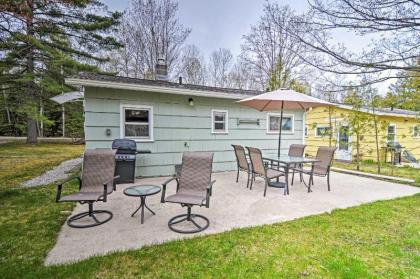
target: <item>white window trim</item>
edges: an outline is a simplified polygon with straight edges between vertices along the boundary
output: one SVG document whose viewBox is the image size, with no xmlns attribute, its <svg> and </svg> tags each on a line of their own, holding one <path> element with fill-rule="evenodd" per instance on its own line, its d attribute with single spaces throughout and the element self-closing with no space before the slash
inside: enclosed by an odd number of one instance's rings
<svg viewBox="0 0 420 279">
<path fill-rule="evenodd" d="M 314 130 L 314 136 L 318 138 L 319 138 L 323 137 L 323 135 L 318 135 L 317 130 L 318 132 L 318 128 L 330 128 L 331 130 L 332 135 L 334 135 L 334 131 L 333 128 L 328 125 L 317 125 Z M 325 135 L 326 136 L 325 134 L 324 137 Z"/>
<path fill-rule="evenodd" d="M 270 122 L 269 120 L 271 116 L 280 117 L 281 117 L 281 114 L 279 113 L 267 113 L 266 118 L 266 133 L 269 134 L 279 134 L 279 131 L 271 131 L 270 128 Z M 293 130 L 289 131 L 282 130 L 282 134 L 294 134 L 295 121 L 294 120 L 294 114 L 283 114 L 283 118 L 288 117 L 290 117 L 292 121 L 292 129 Z"/>
<path fill-rule="evenodd" d="M 387 129 L 391 126 L 395 127 L 394 128 L 394 142 L 398 141 L 397 140 L 397 129 L 396 124 L 392 123 L 388 125 L 386 129 L 386 142 L 390 142 L 388 140 L 389 130 Z"/>
<path fill-rule="evenodd" d="M 420 138 L 420 125 L 413 125 L 412 130 L 412 137 L 416 139 Z M 416 126 L 418 129 L 418 135 L 416 136 L 415 134 L 415 130 Z"/>
<path fill-rule="evenodd" d="M 153 111 L 153 106 L 141 105 L 125 104 L 121 104 L 120 107 L 120 137 L 123 138 L 132 139 L 136 141 L 137 142 L 153 142 L 154 140 L 154 124 L 153 120 L 154 116 Z M 137 109 L 145 109 L 149 110 L 149 136 L 148 138 L 136 137 L 126 137 L 125 134 L 125 109 L 128 109 L 126 108 Z"/>
<path fill-rule="evenodd" d="M 229 123 L 229 119 L 228 110 L 212 109 L 211 112 L 211 133 L 214 134 L 228 134 Z M 225 130 L 223 131 L 216 131 L 214 128 L 214 113 L 215 113 L 218 112 L 225 113 Z"/>
</svg>

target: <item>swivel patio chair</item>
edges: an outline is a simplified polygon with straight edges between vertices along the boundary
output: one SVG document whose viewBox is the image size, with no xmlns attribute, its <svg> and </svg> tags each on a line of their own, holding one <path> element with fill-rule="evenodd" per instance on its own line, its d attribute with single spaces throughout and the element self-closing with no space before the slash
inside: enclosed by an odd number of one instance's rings
<svg viewBox="0 0 420 279">
<path fill-rule="evenodd" d="M 313 164 L 310 170 L 306 169 L 302 169 L 301 173 L 309 175 L 309 181 L 307 186 L 308 188 L 308 192 L 311 192 L 311 185 L 314 185 L 313 180 L 313 176 L 327 177 L 327 181 L 328 191 L 330 191 L 330 169 L 336 148 L 334 147 L 322 146 L 318 148 L 317 153 L 315 159 L 320 161 Z"/>
<path fill-rule="evenodd" d="M 193 205 L 209 207 L 210 203 L 210 198 L 212 191 L 212 186 L 215 181 L 211 181 L 212 166 L 213 160 L 213 153 L 207 152 L 186 152 L 183 154 L 181 170 L 179 175 L 172 178 L 163 183 L 161 201 L 163 203 L 168 202 L 181 204 L 182 207 L 187 207 L 187 213 L 175 216 L 168 221 L 168 226 L 172 231 L 180 233 L 196 233 L 207 229 L 210 223 L 209 219 L 202 215 L 190 213 Z M 167 184 L 172 181 L 177 181 L 177 186 L 176 193 L 165 198 Z M 185 227 L 193 225 L 194 229 L 185 228 Z M 182 224 L 184 227 L 180 227 Z"/>
<path fill-rule="evenodd" d="M 304 154 L 304 150 L 306 146 L 307 145 L 299 144 L 291 144 L 289 148 L 288 156 L 293 156 L 302 157 Z M 300 176 L 300 181 L 301 183 L 303 179 L 301 171 L 303 167 L 303 164 L 293 164 L 290 169 L 292 170 L 292 178 L 291 185 L 293 185 L 295 172 L 298 172 Z"/>
<path fill-rule="evenodd" d="M 93 210 L 93 204 L 99 201 L 106 202 L 109 194 L 111 194 L 115 189 L 115 180 L 118 176 L 114 177 L 115 167 L 115 150 L 105 149 L 94 149 L 90 150 L 85 150 L 81 177 L 73 177 L 59 184 L 57 189 L 56 202 L 78 202 L 82 204 L 88 203 L 89 210 L 69 217 L 67 223 L 70 227 L 79 228 L 86 228 L 96 226 L 107 222 L 112 219 L 113 215 L 112 212 L 105 210 Z M 79 191 L 62 197 L 61 194 L 63 185 L 73 179 L 77 179 L 79 183 Z"/>
<path fill-rule="evenodd" d="M 261 151 L 259 149 L 250 147 L 245 147 L 248 149 L 248 153 L 250 158 L 252 170 L 252 175 L 251 179 L 250 188 L 252 191 L 252 187 L 255 176 L 261 177 L 265 180 L 264 196 L 265 198 L 266 194 L 267 188 L 271 179 L 277 178 L 281 176 L 284 176 L 284 172 L 274 169 L 270 168 L 264 164 Z M 285 187 L 285 194 L 287 190 Z"/>
<path fill-rule="evenodd" d="M 251 175 L 251 166 L 246 157 L 245 150 L 243 146 L 237 145 L 231 145 L 234 149 L 235 154 L 237 163 L 237 173 L 236 182 L 238 182 L 239 176 L 240 171 L 243 171 L 247 173 L 247 189 L 249 186 L 249 182 Z"/>
</svg>

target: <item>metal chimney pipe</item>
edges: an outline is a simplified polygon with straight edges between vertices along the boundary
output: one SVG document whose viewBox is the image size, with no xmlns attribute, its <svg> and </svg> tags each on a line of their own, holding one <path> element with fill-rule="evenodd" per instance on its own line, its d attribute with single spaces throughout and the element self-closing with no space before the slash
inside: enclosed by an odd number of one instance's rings
<svg viewBox="0 0 420 279">
<path fill-rule="evenodd" d="M 159 58 L 157 63 L 156 66 L 156 80 L 160 80 L 167 81 L 168 79 L 168 73 L 167 66 L 164 58 Z"/>
</svg>

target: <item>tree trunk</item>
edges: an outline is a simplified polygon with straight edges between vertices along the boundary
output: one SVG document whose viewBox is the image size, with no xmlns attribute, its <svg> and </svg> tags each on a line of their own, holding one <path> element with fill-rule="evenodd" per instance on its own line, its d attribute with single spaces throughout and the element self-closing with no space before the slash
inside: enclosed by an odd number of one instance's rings
<svg viewBox="0 0 420 279">
<path fill-rule="evenodd" d="M 375 134 L 376 152 L 377 168 L 377 172 L 379 175 L 381 170 L 380 165 L 380 161 L 379 146 L 378 129 L 378 125 L 377 121 L 378 121 L 375 114 L 375 110 L 373 108 L 373 116 L 374 124 Z"/>
<path fill-rule="evenodd" d="M 359 172 L 360 169 L 360 152 L 359 137 L 359 133 L 357 133 L 356 136 L 356 167 Z"/>
<path fill-rule="evenodd" d="M 5 92 L 3 92 L 4 101 L 6 113 L 8 121 L 9 126 L 11 123 L 10 111 L 8 105 L 7 100 L 7 96 Z"/>
<path fill-rule="evenodd" d="M 41 116 L 40 124 L 39 133 L 38 135 L 42 137 L 43 137 L 44 126 L 43 117 L 43 105 L 42 98 L 40 98 L 40 118 Z"/>
<path fill-rule="evenodd" d="M 62 137 L 65 137 L 65 107 L 63 103 L 62 108 Z"/>
<path fill-rule="evenodd" d="M 333 128 L 332 125 L 332 111 L 331 107 L 328 107 L 329 113 L 329 125 L 330 129 L 329 136 L 329 147 L 333 146 L 332 145 Z"/>
<path fill-rule="evenodd" d="M 27 57 L 27 72 L 30 76 L 30 79 L 27 84 L 27 93 L 29 102 L 34 101 L 35 95 L 35 84 L 33 79 L 34 69 L 34 46 L 30 45 L 28 50 Z M 28 115 L 27 120 L 27 143 L 33 144 L 37 142 L 37 127 L 36 122 L 31 115 Z M 26 25 L 27 29 L 27 36 L 33 37 L 34 33 L 33 26 L 33 17 L 32 19 L 33 11 L 33 5 L 32 1 L 27 1 L 28 9 L 32 12 L 28 12 Z"/>
<path fill-rule="evenodd" d="M 28 117 L 27 122 L 27 140 L 26 142 L 30 144 L 34 144 L 37 143 L 37 134 L 38 136 L 37 129 L 37 125 L 35 120 L 31 118 Z"/>
</svg>

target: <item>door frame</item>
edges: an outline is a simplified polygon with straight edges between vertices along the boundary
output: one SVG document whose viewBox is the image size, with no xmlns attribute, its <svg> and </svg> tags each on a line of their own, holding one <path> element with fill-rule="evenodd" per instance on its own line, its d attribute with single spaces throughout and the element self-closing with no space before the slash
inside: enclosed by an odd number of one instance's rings
<svg viewBox="0 0 420 279">
<path fill-rule="evenodd" d="M 337 145 L 336 156 L 335 156 L 337 160 L 350 161 L 352 161 L 352 138 L 350 132 L 350 125 L 346 124 L 339 125 L 341 126 L 337 129 Z M 343 127 L 347 127 L 348 131 L 348 150 L 340 150 L 340 134 L 341 130 Z"/>
</svg>

